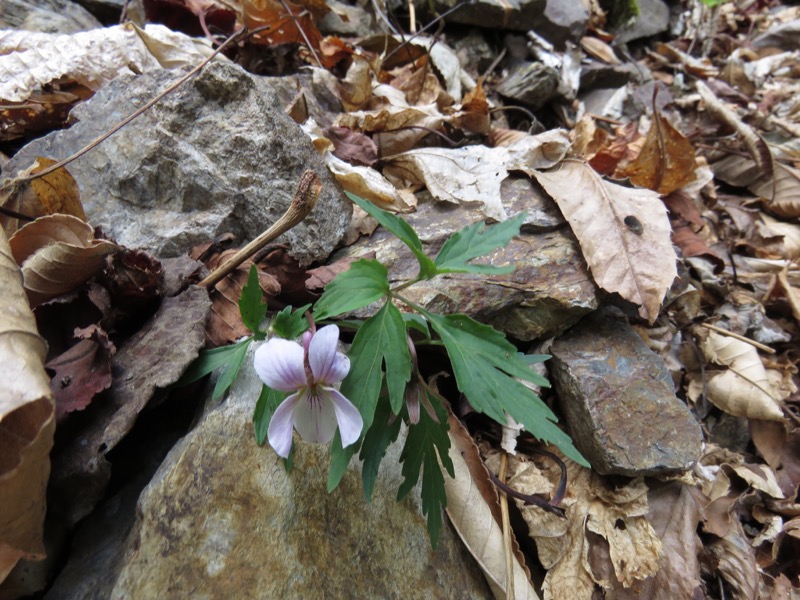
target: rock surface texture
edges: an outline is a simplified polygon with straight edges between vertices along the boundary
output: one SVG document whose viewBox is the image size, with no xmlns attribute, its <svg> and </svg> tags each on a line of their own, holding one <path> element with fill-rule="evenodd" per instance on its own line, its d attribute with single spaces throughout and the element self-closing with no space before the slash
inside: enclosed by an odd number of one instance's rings
<svg viewBox="0 0 800 600">
<path fill-rule="evenodd" d="M 508 178 L 501 188 L 505 209 L 511 217 L 525 209 L 529 216 L 520 235 L 479 262 L 490 262 L 498 267 L 514 263 L 516 270 L 510 274 L 494 276 L 463 274 L 446 275 L 417 283 L 402 292 L 405 297 L 429 310 L 444 313 L 464 313 L 517 339 L 525 341 L 557 335 L 597 307 L 599 290 L 593 282 L 575 240 L 554 203 L 539 192 L 529 180 Z M 485 218 L 479 211 L 447 203 L 425 202 L 417 206 L 417 211 L 403 216 L 418 234 L 427 253 L 434 257 L 451 233 Z M 418 272 L 418 263 L 406 246 L 380 227 L 375 233 L 338 253 L 337 258 L 374 256 L 389 268 L 389 278 L 393 285 L 414 278 Z M 356 313 L 361 316 L 375 313 L 377 305 Z"/>
<path fill-rule="evenodd" d="M 589 316 L 554 342 L 550 349 L 553 359 L 549 363 L 551 378 L 559 395 L 571 436 L 577 447 L 598 473 L 631 476 L 677 473 L 688 469 L 700 456 L 702 441 L 701 429 L 686 405 L 675 396 L 671 377 L 661 358 L 650 350 L 626 322 L 608 317 L 599 312 Z"/>
<path fill-rule="evenodd" d="M 317 206 L 308 219 L 278 240 L 291 246 L 291 253 L 304 264 L 327 257 L 344 232 L 352 209 L 300 127 L 284 114 L 267 78 L 253 76 L 231 64 L 213 63 L 119 132 L 67 167 L 80 186 L 83 203 L 90 221 L 125 246 L 146 249 L 160 257 L 181 255 L 194 245 L 231 231 L 242 245 L 259 235 L 286 211 L 304 169 L 314 168 L 324 185 Z M 78 122 L 69 129 L 53 133 L 24 147 L 3 169 L 4 177 L 29 166 L 38 155 L 62 160 L 108 130 L 179 78 L 183 72 L 167 70 L 131 77 L 121 77 L 99 91 L 96 96 L 72 112 Z"/>
<path fill-rule="evenodd" d="M 398 445 L 391 446 L 382 465 L 371 504 L 364 502 L 358 469 L 351 465 L 336 492 L 326 493 L 329 449 L 296 440 L 292 471 L 287 473 L 282 462 L 269 447 L 258 447 L 253 440 L 252 409 L 262 385 L 252 369 L 252 352 L 225 403 L 209 408 L 199 424 L 170 453 L 138 501 L 138 519 L 127 542 L 127 551 L 109 597 L 114 599 L 153 598 L 319 599 L 326 598 L 425 598 L 482 599 L 490 597 L 479 569 L 446 523 L 437 550 L 431 550 L 417 492 L 400 504 L 394 499 L 401 480 Z"/>
</svg>

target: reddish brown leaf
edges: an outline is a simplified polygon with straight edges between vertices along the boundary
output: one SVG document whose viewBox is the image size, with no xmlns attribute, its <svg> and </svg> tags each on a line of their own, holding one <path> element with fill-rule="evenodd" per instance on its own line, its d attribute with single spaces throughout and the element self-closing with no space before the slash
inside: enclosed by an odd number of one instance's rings
<svg viewBox="0 0 800 600">
<path fill-rule="evenodd" d="M 370 166 L 374 164 L 378 159 L 378 151 L 377 147 L 370 137 L 362 133 L 357 132 L 345 127 L 329 127 L 322 132 L 332 142 L 334 147 L 333 154 L 340 159 L 352 164 Z"/>
<path fill-rule="evenodd" d="M 48 362 L 45 367 L 55 371 L 50 386 L 56 400 L 56 419 L 60 422 L 70 412 L 82 410 L 87 407 L 98 393 L 109 388 L 112 382 L 111 365 L 111 356 L 117 351 L 105 332 L 97 326 L 91 326 L 83 330 L 75 332 L 81 340 L 65 352 Z"/>
<path fill-rule="evenodd" d="M 213 0 L 142 0 L 147 21 L 164 24 L 174 31 L 180 31 L 191 36 L 203 37 L 210 28 L 228 35 L 234 32 L 236 21 L 236 13 L 228 7 Z"/>
<path fill-rule="evenodd" d="M 111 295 L 115 310 L 125 313 L 133 313 L 156 300 L 159 296 L 164 277 L 162 265 L 155 257 L 141 250 L 133 250 L 123 249 L 112 257 L 105 272 L 108 289 Z"/>
<path fill-rule="evenodd" d="M 327 284 L 331 282 L 337 275 L 349 269 L 352 262 L 360 258 L 347 257 L 339 260 L 329 265 L 325 265 L 307 271 L 306 287 L 310 292 L 321 293 Z"/>
<path fill-rule="evenodd" d="M 691 143 L 660 114 L 655 112 L 641 151 L 635 160 L 620 173 L 624 177 L 628 177 L 634 185 L 656 191 L 662 194 L 668 194 L 683 187 L 697 178 L 695 173 L 696 165 L 694 151 Z"/>
</svg>

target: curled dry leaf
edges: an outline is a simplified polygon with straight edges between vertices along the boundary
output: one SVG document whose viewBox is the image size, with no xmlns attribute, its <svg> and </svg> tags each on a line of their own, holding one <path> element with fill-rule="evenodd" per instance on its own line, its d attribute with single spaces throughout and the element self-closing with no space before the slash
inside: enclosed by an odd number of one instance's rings
<svg viewBox="0 0 800 600">
<path fill-rule="evenodd" d="M 0 288 L 3 292 L 3 308 L 0 312 L 0 449 L 0 541 L 0 583 L 20 559 L 44 559 L 44 546 L 42 540 L 45 511 L 45 493 L 50 470 L 49 453 L 52 446 L 55 425 L 54 408 L 48 377 L 43 366 L 47 346 L 37 331 L 37 326 L 21 284 L 21 275 L 13 258 L 4 233 L 0 229 Z"/>
<path fill-rule="evenodd" d="M 33 307 L 58 296 L 76 289 L 101 270 L 105 263 L 105 257 L 117 251 L 119 247 L 110 241 L 95 239 L 92 227 L 76 217 L 58 214 L 42 217 L 18 230 L 9 242 L 15 261 L 22 266 L 25 290 Z"/>
<path fill-rule="evenodd" d="M 536 136 L 528 136 L 507 147 L 490 148 L 483 146 L 471 146 L 467 148 L 432 148 L 412 150 L 386 160 L 384 173 L 403 186 L 424 185 L 437 200 L 467 205 L 477 205 L 486 216 L 502 222 L 507 216 L 502 204 L 501 184 L 511 170 L 529 171 L 551 167 L 564 157 L 569 145 L 566 134 L 559 130 L 552 130 Z"/>
<path fill-rule="evenodd" d="M 712 403 L 722 410 L 733 415 L 757 419 L 776 420 L 783 420 L 784 416 L 775 396 L 764 366 L 755 347 L 747 343 L 731 337 L 721 335 L 712 331 L 704 341 L 702 345 L 705 356 L 715 363 L 730 367 L 727 371 L 710 377 L 707 386 L 708 396 Z"/>
<path fill-rule="evenodd" d="M 449 434 L 451 441 L 449 455 L 453 463 L 456 475 L 454 479 L 446 478 L 445 485 L 448 501 L 446 511 L 458 534 L 483 571 L 496 599 L 506 598 L 505 591 L 507 586 L 506 561 L 499 502 L 496 490 L 490 480 L 477 448 L 469 434 L 448 409 Z M 538 600 L 538 596 L 530 583 L 530 574 L 518 549 L 517 542 L 513 539 L 514 553 L 513 562 L 514 600 Z"/>
<path fill-rule="evenodd" d="M 649 190 L 635 190 L 605 181 L 590 167 L 581 161 L 567 159 L 548 172 L 530 172 L 559 206 L 580 243 L 584 257 L 597 284 L 607 291 L 619 293 L 621 297 L 641 306 L 639 314 L 652 323 L 658 315 L 663 298 L 677 274 L 676 262 L 677 258 L 670 237 L 671 229 L 666 209 L 656 193 Z"/>
<path fill-rule="evenodd" d="M 120 75 L 197 64 L 212 52 L 209 42 L 172 31 L 163 25 L 149 24 L 143 29 L 129 22 L 123 25 L 95 29 L 68 35 L 62 35 L 18 30 L 0 31 L 0 98 L 11 101 L 24 101 L 36 89 L 63 78 L 75 81 L 95 91 Z"/>
<path fill-rule="evenodd" d="M 696 179 L 696 164 L 694 150 L 689 140 L 673 127 L 668 120 L 656 111 L 638 157 L 623 169 L 621 175 L 629 178 L 634 185 L 653 190 L 661 194 L 669 194 L 681 188 Z"/>
</svg>

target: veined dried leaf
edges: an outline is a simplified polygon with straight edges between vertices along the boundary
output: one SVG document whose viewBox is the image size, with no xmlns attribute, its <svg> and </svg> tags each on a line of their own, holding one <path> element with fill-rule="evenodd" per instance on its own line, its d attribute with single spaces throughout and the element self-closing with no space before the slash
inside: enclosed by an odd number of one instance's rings
<svg viewBox="0 0 800 600">
<path fill-rule="evenodd" d="M 474 133 L 485 134 L 489 132 L 491 127 L 489 116 L 489 106 L 481 80 L 479 80 L 477 86 L 471 91 L 466 94 L 459 111 L 451 117 L 451 123 L 455 126 Z"/>
<path fill-rule="evenodd" d="M 731 337 L 718 334 L 712 331 L 703 343 L 704 354 L 709 360 L 729 367 L 729 370 L 711 377 L 707 384 L 708 397 L 718 408 L 732 415 L 758 419 L 781 420 L 785 417 L 773 393 L 766 371 L 755 347 L 747 343 Z"/>
<path fill-rule="evenodd" d="M 663 298 L 677 274 L 676 257 L 670 237 L 671 229 L 666 209 L 656 193 L 649 190 L 635 190 L 605 181 L 590 167 L 581 161 L 567 159 L 548 172 L 531 171 L 531 174 L 555 200 L 568 221 L 581 246 L 583 254 L 597 284 L 610 292 L 617 292 L 624 298 L 640 306 L 639 314 L 652 323 L 658 315 Z"/>
<path fill-rule="evenodd" d="M 794 168 L 777 161 L 774 166 L 773 178 L 766 180 L 760 180 L 749 187 L 751 191 L 767 201 L 765 206 L 766 210 L 780 217 L 789 218 L 795 218 L 800 217 L 800 169 Z"/>
<path fill-rule="evenodd" d="M 580 39 L 580 46 L 590 55 L 609 64 L 617 65 L 622 64 L 620 60 L 616 55 L 612 47 L 598 38 L 586 36 Z"/>
<path fill-rule="evenodd" d="M 112 242 L 95 239 L 92 227 L 74 216 L 58 214 L 42 217 L 20 229 L 9 241 L 15 261 L 22 266 L 25 289 L 33 307 L 79 287 L 103 268 L 106 256 L 117 251 L 119 247 Z"/>
<path fill-rule="evenodd" d="M 454 479 L 446 478 L 445 485 L 448 501 L 446 511 L 457 532 L 483 571 L 496 598 L 504 600 L 507 585 L 506 558 L 502 531 L 499 524 L 500 514 L 497 493 L 492 484 L 472 439 L 450 412 L 448 418 L 451 445 L 449 455 L 453 463 L 456 475 Z M 514 599 L 531 600 L 539 599 L 530 582 L 530 575 L 524 564 L 524 560 L 516 547 L 513 565 L 514 575 Z"/>
<path fill-rule="evenodd" d="M 694 151 L 690 142 L 659 113 L 655 112 L 643 146 L 637 158 L 624 168 L 621 175 L 629 178 L 634 185 L 653 190 L 665 195 L 683 187 L 696 179 L 696 164 Z"/>
<path fill-rule="evenodd" d="M 197 39 L 172 31 L 161 25 L 149 24 L 143 29 L 129 22 L 125 24 L 66 35 L 16 30 L 0 31 L 0 98 L 11 101 L 23 101 L 37 88 L 63 78 L 71 79 L 95 91 L 121 74 L 140 73 L 157 69 L 197 64 L 212 52 L 210 43 L 203 39 Z"/>
<path fill-rule="evenodd" d="M 547 168 L 557 163 L 566 153 L 569 143 L 564 131 L 552 130 L 536 136 L 529 136 L 507 147 L 488 148 L 483 146 L 471 146 L 467 148 L 435 148 L 412 150 L 387 160 L 383 173 L 406 187 L 424 184 L 437 200 L 468 205 L 478 205 L 487 217 L 500 221 L 505 220 L 506 216 L 500 192 L 501 184 L 511 170 L 531 171 L 535 169 Z"/>
<path fill-rule="evenodd" d="M 45 511 L 45 493 L 50 470 L 49 453 L 52 446 L 55 425 L 53 400 L 43 363 L 46 355 L 46 344 L 37 331 L 37 326 L 21 284 L 21 275 L 12 255 L 4 232 L 0 229 L 0 288 L 3 292 L 3 308 L 0 312 L 0 446 L 0 541 L 0 584 L 21 558 L 37 560 L 44 558 L 44 546 L 42 540 Z"/>
<path fill-rule="evenodd" d="M 775 235 L 783 236 L 783 246 L 784 248 L 783 257 L 789 259 L 796 259 L 800 258 L 800 226 L 775 219 L 761 212 L 761 220 L 765 223 L 770 234 Z"/>
</svg>

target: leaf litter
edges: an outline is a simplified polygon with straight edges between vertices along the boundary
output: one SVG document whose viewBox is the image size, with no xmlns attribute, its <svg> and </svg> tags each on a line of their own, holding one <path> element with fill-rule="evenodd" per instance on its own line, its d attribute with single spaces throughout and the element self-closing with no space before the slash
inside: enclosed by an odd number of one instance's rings
<svg viewBox="0 0 800 600">
<path fill-rule="evenodd" d="M 599 286 L 638 307 L 638 331 L 670 367 L 680 395 L 708 425 L 709 441 L 697 466 L 679 478 L 614 481 L 565 459 L 570 477 L 565 499 L 566 520 L 517 500 L 519 509 L 537 546 L 536 560 L 546 573 L 540 580 L 514 567 L 516 597 L 590 598 L 600 591 L 614 598 L 708 597 L 775 598 L 797 593 L 797 569 L 786 559 L 798 550 L 797 488 L 800 482 L 796 350 L 800 312 L 798 200 L 800 190 L 795 55 L 786 36 L 800 17 L 792 8 L 744 10 L 734 2 L 704 13 L 695 2 L 681 37 L 636 54 L 640 65 L 650 69 L 675 98 L 627 86 L 616 95 L 638 109 L 603 115 L 590 113 L 570 88 L 567 56 L 535 44 L 539 57 L 561 67 L 560 126 L 535 135 L 513 129 L 519 122 L 491 110 L 502 106 L 493 74 L 475 80 L 453 64 L 448 39 L 419 37 L 404 54 L 396 35 L 347 40 L 322 37 L 310 15 L 328 10 L 324 3 L 297 4 L 247 1 L 238 13 L 215 3 L 186 3 L 196 32 L 217 12 L 229 34 L 237 21 L 276 26 L 252 45 L 300 44 L 300 60 L 329 68 L 341 63 L 336 91 L 345 109 L 324 130 L 307 122 L 305 128 L 345 189 L 395 212 L 413 211 L 422 187 L 438 201 L 477 206 L 489 220 L 506 220 L 499 183 L 512 171 L 522 171 L 538 182 L 563 213 Z M 0 519 L 0 537 L 15 541 L 0 554 L 0 581 L 19 559 L 42 556 L 41 531 L 54 418 L 74 425 L 90 442 L 83 454 L 70 445 L 55 467 L 52 483 L 80 496 L 69 514 L 73 521 L 88 513 L 102 494 L 110 473 L 103 457 L 128 434 L 142 409 L 179 377 L 204 344 L 229 344 L 246 331 L 235 307 L 249 267 L 233 272 L 211 297 L 189 285 L 200 278 L 189 269 L 167 296 L 158 258 L 123 260 L 136 251 L 118 247 L 88 226 L 75 196 L 30 188 L 25 199 L 2 197 L 3 208 L 41 219 L 21 228 L 14 217 L 2 217 L 14 251 L 2 252 L 9 322 L 0 333 L 0 355 L 22 361 L 25 377 L 0 396 L 0 442 L 13 434 L 33 450 L 24 456 L 16 445 L 0 471 L 5 498 L 36 490 L 36 505 L 16 508 L 25 528 L 12 530 Z M 196 63 L 209 53 L 208 42 L 150 24 L 145 30 L 124 26 L 58 38 L 13 31 L 0 38 L 3 100 L 21 104 L 43 85 L 98 87 L 121 71 Z M 494 562 L 501 548 L 481 556 L 479 548 L 490 542 L 498 549 L 503 535 L 496 497 L 472 450 L 469 472 L 451 481 L 449 514 L 459 529 L 472 529 L 471 549 L 501 591 L 506 572 Z M 259 260 L 259 283 L 271 305 L 311 301 L 349 263 L 304 270 L 276 250 Z M 60 354 L 47 357 L 33 326 L 20 278 L 38 315 L 91 296 L 95 322 L 76 322 L 67 342 L 50 343 Z M 509 457 L 508 483 L 527 494 L 552 494 L 558 477 L 554 466 L 522 452 Z M 594 6 L 593 24 L 578 50 L 612 65 L 623 62 L 602 29 L 606 15 Z M 713 428 L 728 414 L 747 428 L 744 446 Z M 110 44 L 112 60 L 96 65 L 87 61 L 87 43 Z M 375 230 L 363 212 L 355 217 L 349 241 Z M 498 473 L 499 450 L 482 442 L 485 462 Z M 28 135 L 22 112 L 3 112 L 19 119 L 16 136 Z M 93 399 L 110 387 L 111 404 L 92 406 Z M 471 437 L 451 427 L 452 448 Z M 480 409 L 492 410 L 489 397 L 472 399 Z M 87 476 L 76 488 L 64 483 L 76 474 Z M 471 496 L 471 477 L 481 490 L 480 501 Z M 62 263 L 78 270 L 64 282 Z M 759 33 L 749 48 L 743 32 Z M 225 260 L 218 251 L 206 267 Z M 738 49 L 726 53 L 716 39 Z"/>
</svg>

